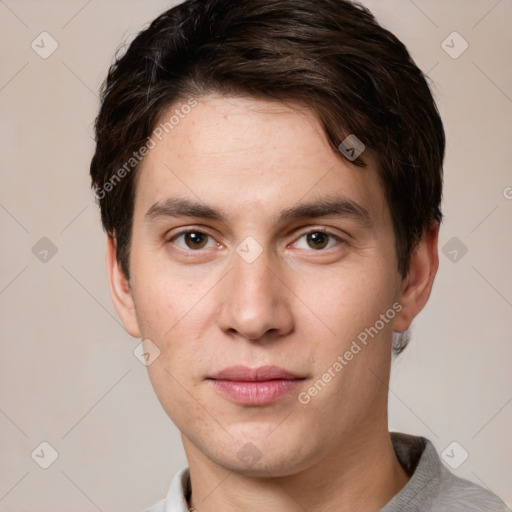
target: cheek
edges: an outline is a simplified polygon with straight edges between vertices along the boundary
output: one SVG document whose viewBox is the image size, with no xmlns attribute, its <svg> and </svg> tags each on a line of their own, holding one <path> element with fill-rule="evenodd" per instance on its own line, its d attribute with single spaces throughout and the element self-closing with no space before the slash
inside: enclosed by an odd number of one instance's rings
<svg viewBox="0 0 512 512">
<path fill-rule="evenodd" d="M 136 310 L 142 337 L 152 341 L 161 353 L 152 365 L 148 366 L 148 373 L 158 395 L 162 393 L 164 398 L 169 393 L 169 400 L 188 401 L 189 395 L 181 396 L 179 383 L 186 383 L 187 387 L 193 385 L 200 373 L 200 369 L 209 368 L 213 352 L 208 349 L 209 340 L 205 335 L 205 326 L 212 325 L 213 320 L 210 302 L 205 294 L 213 285 L 209 281 L 205 282 L 200 279 L 189 279 L 168 269 L 159 272 L 156 266 L 146 265 L 148 270 L 134 273 L 134 293 Z"/>
<path fill-rule="evenodd" d="M 161 357 L 153 362 L 147 369 L 149 378 L 154 391 L 161 405 L 175 425 L 182 431 L 188 432 L 192 431 L 196 428 L 198 423 L 204 423 L 204 408 L 201 407 L 200 402 L 197 398 L 199 395 L 198 391 L 190 381 L 182 373 L 187 371 L 183 364 L 184 357 L 181 353 L 173 354 L 172 358 L 180 362 L 179 368 L 174 368 L 168 357 Z"/>
<path fill-rule="evenodd" d="M 211 286 L 208 279 L 204 279 L 200 276 L 184 272 L 175 265 L 170 265 L 163 255 L 145 254 L 138 254 L 134 251 L 132 262 L 132 284 L 134 292 L 135 304 L 141 330 L 147 338 L 158 340 L 162 343 L 171 337 L 183 321 L 187 321 L 189 313 L 198 307 L 204 294 Z"/>
<path fill-rule="evenodd" d="M 341 267 L 320 273 L 318 269 L 302 272 L 302 277 L 300 283 L 294 290 L 298 298 L 311 309 L 313 321 L 323 328 L 338 345 L 349 344 L 358 334 L 374 324 L 393 304 L 395 283 L 384 269 L 379 267 L 345 268 Z"/>
</svg>

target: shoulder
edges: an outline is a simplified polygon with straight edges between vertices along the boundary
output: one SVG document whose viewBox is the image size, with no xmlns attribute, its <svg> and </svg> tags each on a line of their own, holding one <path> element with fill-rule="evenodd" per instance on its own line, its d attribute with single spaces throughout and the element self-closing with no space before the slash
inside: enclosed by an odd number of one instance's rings
<svg viewBox="0 0 512 512">
<path fill-rule="evenodd" d="M 380 512 L 396 512 L 401 511 L 430 512 L 512 512 L 496 495 L 477 484 L 457 476 L 444 465 L 432 442 L 423 437 L 409 435 L 401 433 L 390 433 L 396 455 L 402 466 L 411 477 L 406 486 Z"/>
<path fill-rule="evenodd" d="M 439 493 L 434 501 L 435 506 L 433 510 L 449 510 L 455 512 L 469 511 L 488 512 L 511 512 L 509 508 L 493 493 L 474 483 L 462 478 L 456 476 L 447 469 L 443 467 L 441 473 Z"/>
</svg>

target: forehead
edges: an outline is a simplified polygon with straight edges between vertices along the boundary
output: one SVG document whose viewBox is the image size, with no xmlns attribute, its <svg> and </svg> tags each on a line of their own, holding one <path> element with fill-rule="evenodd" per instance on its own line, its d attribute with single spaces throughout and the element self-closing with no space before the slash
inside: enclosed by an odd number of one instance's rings
<svg viewBox="0 0 512 512">
<path fill-rule="evenodd" d="M 371 154 L 364 155 L 368 163 L 366 168 L 356 167 L 330 146 L 319 122 L 313 112 L 302 106 L 242 97 L 223 97 L 211 95 L 200 99 L 194 108 L 180 110 L 184 104 L 177 103 L 163 113 L 156 128 L 168 126 L 166 130 L 160 129 L 159 138 L 153 137 L 155 144 L 143 161 L 139 173 L 134 211 L 145 210 L 171 196 L 186 197 L 218 208 L 239 217 L 249 210 L 257 209 L 262 217 L 266 213 L 274 217 L 281 211 L 303 201 L 308 202 L 326 197 L 341 196 L 368 209 L 372 217 L 380 215 L 386 208 L 381 183 L 375 168 L 375 160 Z"/>
</svg>

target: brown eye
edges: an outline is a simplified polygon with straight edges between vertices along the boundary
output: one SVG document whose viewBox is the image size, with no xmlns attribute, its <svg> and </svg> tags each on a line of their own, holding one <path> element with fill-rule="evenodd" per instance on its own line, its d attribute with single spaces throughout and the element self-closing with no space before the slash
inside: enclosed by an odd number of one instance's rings
<svg viewBox="0 0 512 512">
<path fill-rule="evenodd" d="M 186 244 L 189 248 L 194 249 L 198 249 L 203 248 L 206 244 L 208 236 L 203 233 L 195 232 L 189 232 L 184 235 Z"/>
<path fill-rule="evenodd" d="M 321 232 L 313 232 L 308 234 L 307 235 L 307 242 L 310 247 L 314 249 L 322 249 L 326 247 L 329 241 L 329 235 L 325 233 Z"/>
<path fill-rule="evenodd" d="M 209 247 L 215 246 L 214 240 L 208 234 L 197 231 L 189 231 L 180 233 L 171 239 L 178 246 L 183 249 L 199 250 L 207 247 L 208 242 L 209 244 L 209 239 L 212 239 L 210 243 Z"/>
<path fill-rule="evenodd" d="M 306 232 L 295 242 L 294 247 L 301 250 L 306 249 L 318 251 L 331 248 L 343 242 L 339 237 L 329 232 L 321 230 Z"/>
</svg>

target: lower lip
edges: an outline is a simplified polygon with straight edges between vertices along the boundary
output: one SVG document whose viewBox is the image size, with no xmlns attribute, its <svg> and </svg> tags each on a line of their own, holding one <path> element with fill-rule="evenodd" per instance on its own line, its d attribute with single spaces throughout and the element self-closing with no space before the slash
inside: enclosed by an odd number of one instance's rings
<svg viewBox="0 0 512 512">
<path fill-rule="evenodd" d="M 238 404 L 256 406 L 269 404 L 276 401 L 299 386 L 303 379 L 294 379 L 292 380 L 280 379 L 265 381 L 250 382 L 246 381 L 216 380 L 211 379 L 212 384 L 216 390 Z"/>
</svg>

